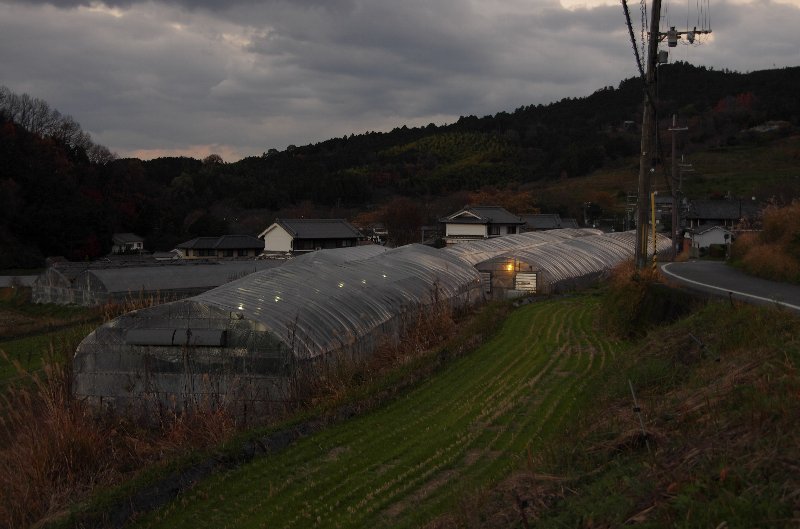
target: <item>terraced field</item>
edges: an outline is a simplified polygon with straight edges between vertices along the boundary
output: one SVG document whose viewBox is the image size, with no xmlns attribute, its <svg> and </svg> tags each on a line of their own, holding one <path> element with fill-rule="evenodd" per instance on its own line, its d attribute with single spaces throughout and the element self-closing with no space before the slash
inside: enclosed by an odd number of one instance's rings
<svg viewBox="0 0 800 529">
<path fill-rule="evenodd" d="M 481 349 L 460 360 L 403 397 L 374 412 L 301 440 L 290 448 L 204 482 L 165 509 L 139 520 L 138 527 L 263 527 L 276 528 L 337 527 L 416 527 L 454 507 L 463 496 L 504 476 L 571 419 L 571 412 L 592 396 L 592 389 L 603 383 L 602 367 L 624 344 L 603 338 L 592 326 L 600 301 L 582 296 L 533 304 L 513 312 L 498 335 Z"/>
</svg>

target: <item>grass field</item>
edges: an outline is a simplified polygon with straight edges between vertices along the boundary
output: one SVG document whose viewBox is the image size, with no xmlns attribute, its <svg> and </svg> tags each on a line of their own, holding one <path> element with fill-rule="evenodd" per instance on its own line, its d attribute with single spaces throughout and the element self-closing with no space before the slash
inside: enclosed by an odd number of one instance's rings
<svg viewBox="0 0 800 529">
<path fill-rule="evenodd" d="M 624 344 L 599 338 L 592 326 L 599 302 L 596 298 L 584 298 L 536 303 L 513 313 L 498 336 L 476 352 L 460 360 L 407 395 L 377 411 L 305 439 L 280 454 L 270 456 L 205 482 L 164 510 L 141 519 L 137 527 L 416 527 L 457 505 L 465 497 L 499 480 L 542 447 L 592 394 L 592 388 L 602 383 L 601 368 Z"/>
<path fill-rule="evenodd" d="M 0 389 L 13 382 L 27 378 L 24 373 L 32 373 L 41 369 L 45 356 L 50 351 L 68 345 L 74 347 L 98 325 L 95 323 L 83 323 L 70 326 L 56 331 L 19 338 L 0 342 Z"/>
</svg>

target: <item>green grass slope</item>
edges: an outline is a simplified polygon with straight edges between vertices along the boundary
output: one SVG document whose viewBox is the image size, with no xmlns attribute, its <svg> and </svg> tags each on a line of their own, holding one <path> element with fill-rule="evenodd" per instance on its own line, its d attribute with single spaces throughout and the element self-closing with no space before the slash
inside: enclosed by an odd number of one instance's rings
<svg viewBox="0 0 800 529">
<path fill-rule="evenodd" d="M 603 368 L 625 344 L 599 336 L 592 326 L 599 307 L 597 297 L 536 303 L 512 314 L 496 338 L 400 399 L 375 412 L 304 439 L 286 451 L 210 479 L 162 511 L 143 518 L 136 527 L 416 527 L 457 506 L 461 498 L 500 479 L 553 438 L 602 385 Z"/>
</svg>

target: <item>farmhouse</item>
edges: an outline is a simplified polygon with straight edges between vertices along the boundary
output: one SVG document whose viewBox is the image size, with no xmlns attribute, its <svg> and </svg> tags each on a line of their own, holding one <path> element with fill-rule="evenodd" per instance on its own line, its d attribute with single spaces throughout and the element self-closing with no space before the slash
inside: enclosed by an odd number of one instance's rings
<svg viewBox="0 0 800 529">
<path fill-rule="evenodd" d="M 497 206 L 470 206 L 439 220 L 439 222 L 445 224 L 445 242 L 449 245 L 465 241 L 491 238 L 519 233 L 521 227 L 525 224 L 525 220 L 501 207 Z"/>
<path fill-rule="evenodd" d="M 183 259 L 200 259 L 245 258 L 253 259 L 259 255 L 263 249 L 263 244 L 259 239 L 250 235 L 224 235 L 220 237 L 198 237 L 182 243 L 177 246 L 177 250 L 181 252 Z"/>
<path fill-rule="evenodd" d="M 721 199 L 717 200 L 694 200 L 690 203 L 686 214 L 687 228 L 693 229 L 710 227 L 718 225 L 729 228 L 733 228 L 746 218 L 755 218 L 760 212 L 759 206 L 751 200 L 735 199 Z"/>
<path fill-rule="evenodd" d="M 694 229 L 687 232 L 691 240 L 692 249 L 696 251 L 698 250 L 707 249 L 712 245 L 725 245 L 733 242 L 733 231 L 720 225 L 714 225 Z"/>
<path fill-rule="evenodd" d="M 112 254 L 121 254 L 141 252 L 144 248 L 144 239 L 136 234 L 130 233 L 115 233 L 112 237 Z"/>
<path fill-rule="evenodd" d="M 322 249 L 346 248 L 356 246 L 361 235 L 358 229 L 343 219 L 276 219 L 274 223 L 264 230 L 258 237 L 263 240 L 262 248 L 265 254 L 300 254 Z"/>
</svg>

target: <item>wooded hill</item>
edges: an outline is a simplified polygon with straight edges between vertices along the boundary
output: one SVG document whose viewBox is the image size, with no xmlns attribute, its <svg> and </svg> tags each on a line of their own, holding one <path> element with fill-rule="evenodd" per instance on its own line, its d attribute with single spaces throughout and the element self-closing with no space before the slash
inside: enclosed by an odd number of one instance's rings
<svg viewBox="0 0 800 529">
<path fill-rule="evenodd" d="M 546 105 L 532 105 L 484 117 L 468 116 L 446 126 L 400 127 L 386 133 L 369 132 L 286 149 L 227 163 L 215 155 L 202 161 L 189 158 L 91 160 L 83 146 L 66 144 L 55 136 L 33 133 L 15 120 L 5 107 L 0 112 L 0 268 L 40 266 L 45 256 L 60 255 L 77 260 L 92 259 L 109 251 L 113 232 L 134 232 L 145 237 L 148 250 L 166 250 L 193 236 L 259 232 L 276 216 L 347 216 L 374 209 L 401 195 L 429 205 L 417 213 L 420 222 L 431 222 L 448 211 L 466 192 L 488 187 L 536 189 L 554 182 L 573 179 L 635 160 L 639 145 L 643 82 L 635 77 L 582 98 L 568 98 Z M 691 124 L 685 150 L 763 142 L 765 137 L 745 131 L 772 119 L 788 122 L 776 135 L 792 134 L 800 122 L 800 105 L 795 92 L 800 83 L 800 67 L 760 71 L 744 74 L 677 63 L 660 67 L 658 85 L 659 107 L 662 129 L 666 129 L 673 112 Z M 540 200 L 536 205 L 546 210 L 556 206 Z"/>
</svg>

